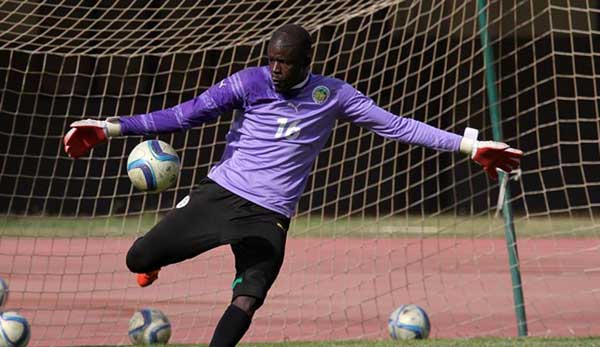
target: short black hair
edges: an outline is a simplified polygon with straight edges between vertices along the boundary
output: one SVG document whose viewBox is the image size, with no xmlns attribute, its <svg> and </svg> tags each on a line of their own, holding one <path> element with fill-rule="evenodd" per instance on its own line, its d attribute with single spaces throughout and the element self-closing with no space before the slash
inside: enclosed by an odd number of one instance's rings
<svg viewBox="0 0 600 347">
<path fill-rule="evenodd" d="M 310 35 L 302 26 L 295 24 L 287 24 L 274 31 L 271 37 L 269 44 L 272 45 L 285 46 L 289 46 L 300 49 L 303 53 L 310 54 L 312 43 Z"/>
</svg>

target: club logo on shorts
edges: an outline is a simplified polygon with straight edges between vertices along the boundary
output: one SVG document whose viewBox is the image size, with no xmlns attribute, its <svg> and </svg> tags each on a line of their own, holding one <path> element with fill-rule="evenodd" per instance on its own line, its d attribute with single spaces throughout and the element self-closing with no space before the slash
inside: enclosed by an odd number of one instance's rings
<svg viewBox="0 0 600 347">
<path fill-rule="evenodd" d="M 324 103 L 328 98 L 330 94 L 330 91 L 326 86 L 320 85 L 316 87 L 315 87 L 312 92 L 312 98 L 315 103 L 320 105 Z"/>
<path fill-rule="evenodd" d="M 190 199 L 189 195 L 188 195 L 182 199 L 178 204 L 177 202 L 176 208 L 180 208 L 184 207 L 188 204 Z"/>
</svg>

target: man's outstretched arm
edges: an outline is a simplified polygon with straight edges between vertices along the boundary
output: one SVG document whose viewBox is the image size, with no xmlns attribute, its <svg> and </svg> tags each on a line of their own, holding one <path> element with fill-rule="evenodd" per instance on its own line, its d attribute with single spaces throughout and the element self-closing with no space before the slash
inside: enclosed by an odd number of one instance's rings
<svg viewBox="0 0 600 347">
<path fill-rule="evenodd" d="M 340 99 L 345 119 L 370 130 L 384 137 L 410 144 L 414 144 L 442 151 L 459 151 L 467 155 L 484 169 L 491 179 L 498 180 L 497 168 L 501 169 L 507 173 L 520 167 L 520 159 L 523 155 L 522 151 L 511 147 L 505 143 L 493 141 L 477 141 L 476 139 L 458 135 L 429 125 L 417 120 L 394 115 L 375 105 L 373 101 L 350 86 L 346 84 L 342 90 Z"/>
<path fill-rule="evenodd" d="M 188 129 L 213 120 L 224 113 L 243 106 L 243 87 L 239 74 L 235 74 L 213 86 L 195 98 L 170 108 L 149 113 L 126 117 L 113 117 L 103 120 L 86 119 L 74 122 L 70 124 L 71 129 L 67 132 L 63 140 L 65 151 L 70 157 L 77 158 L 85 154 L 92 148 L 98 144 L 104 142 L 110 137 L 126 135 L 135 135 L 165 133 Z"/>
</svg>

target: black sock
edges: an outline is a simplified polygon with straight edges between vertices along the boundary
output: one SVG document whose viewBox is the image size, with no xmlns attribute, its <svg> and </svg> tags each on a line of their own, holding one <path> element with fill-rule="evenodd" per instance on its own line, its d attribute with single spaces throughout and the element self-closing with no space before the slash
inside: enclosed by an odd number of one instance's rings
<svg viewBox="0 0 600 347">
<path fill-rule="evenodd" d="M 243 336 L 250 326 L 251 319 L 245 311 L 234 305 L 230 305 L 224 313 L 216 327 L 213 337 L 208 347 L 234 347 Z"/>
</svg>

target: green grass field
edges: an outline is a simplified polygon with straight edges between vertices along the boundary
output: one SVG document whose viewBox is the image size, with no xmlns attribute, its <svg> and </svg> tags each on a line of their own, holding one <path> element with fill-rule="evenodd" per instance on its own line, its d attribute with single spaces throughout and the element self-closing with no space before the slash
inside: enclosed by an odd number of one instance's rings
<svg viewBox="0 0 600 347">
<path fill-rule="evenodd" d="M 505 338 L 450 339 L 434 339 L 419 341 L 394 341 L 390 340 L 386 341 L 345 341 L 335 342 L 331 341 L 323 342 L 293 342 L 271 343 L 243 343 L 238 346 L 243 347 L 396 347 L 400 346 L 407 347 L 507 347 L 511 346 L 526 347 L 569 347 L 600 346 L 600 338 L 592 337 L 585 338 L 515 338 L 511 339 Z M 191 345 L 167 345 L 170 347 L 205 347 L 205 344 Z"/>
<path fill-rule="evenodd" d="M 470 216 L 436 215 L 424 217 L 418 216 L 395 216 L 376 219 L 371 217 L 353 217 L 333 218 L 303 215 L 293 219 L 289 233 L 290 237 L 350 237 L 373 238 L 430 237 L 500 238 L 504 236 L 504 225 L 502 219 L 491 216 Z M 153 214 L 125 217 L 65 218 L 39 217 L 0 217 L 0 236 L 51 237 L 118 237 L 135 235 L 148 230 L 160 219 L 160 215 Z M 559 238 L 600 237 L 600 218 L 584 217 L 547 217 L 526 218 L 517 216 L 513 222 L 518 236 L 537 238 Z"/>
<path fill-rule="evenodd" d="M 478 339 L 434 339 L 422 341 L 359 341 L 337 342 L 317 342 L 295 343 L 259 344 L 243 344 L 239 347 L 342 347 L 357 347 L 361 346 L 368 347 L 396 347 L 400 346 L 413 347 L 501 347 L 508 346 L 531 347 L 540 347 L 544 346 L 561 347 L 596 346 L 600 346 L 600 338 L 567 338 L 561 339 L 557 338 L 551 339 L 534 338 L 518 339 L 482 338 Z"/>
</svg>

